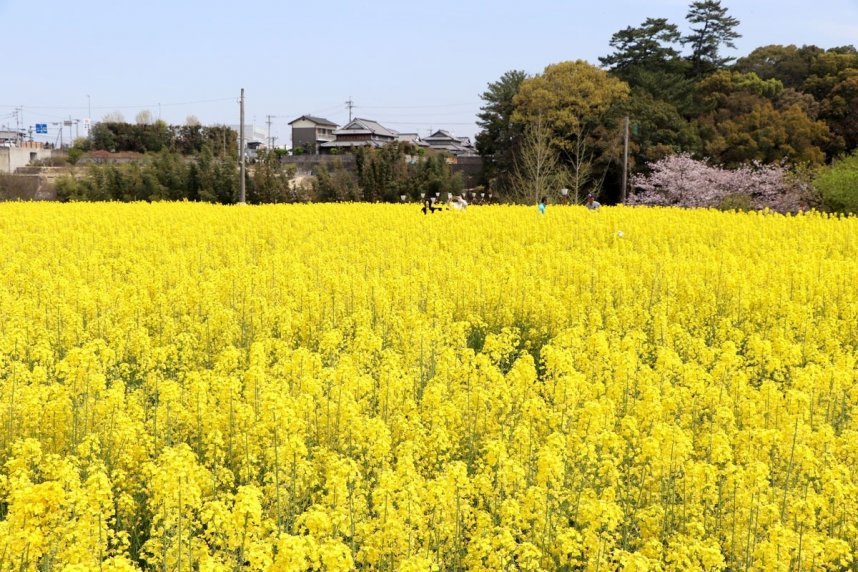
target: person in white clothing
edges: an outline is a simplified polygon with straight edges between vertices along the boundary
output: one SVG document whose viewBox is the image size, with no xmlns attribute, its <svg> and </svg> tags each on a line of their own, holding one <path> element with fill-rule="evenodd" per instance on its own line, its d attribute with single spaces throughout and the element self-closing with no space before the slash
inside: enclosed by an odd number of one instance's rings
<svg viewBox="0 0 858 572">
<path fill-rule="evenodd" d="M 591 210 L 596 210 L 601 206 L 599 202 L 595 200 L 595 196 L 591 193 L 587 195 L 586 202 L 586 207 Z"/>
</svg>

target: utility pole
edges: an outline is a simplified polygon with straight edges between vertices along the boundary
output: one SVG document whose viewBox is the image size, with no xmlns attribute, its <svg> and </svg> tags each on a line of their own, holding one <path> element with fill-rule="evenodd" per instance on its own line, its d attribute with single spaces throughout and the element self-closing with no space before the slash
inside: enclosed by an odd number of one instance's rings
<svg viewBox="0 0 858 572">
<path fill-rule="evenodd" d="M 350 95 L 349 98 L 345 103 L 347 108 L 349 112 L 349 122 L 353 121 L 352 120 L 352 110 L 354 106 L 354 102 L 352 100 Z"/>
<path fill-rule="evenodd" d="M 244 88 L 241 88 L 240 103 L 240 115 L 239 138 L 240 170 L 240 193 L 239 204 L 245 204 L 245 163 L 244 140 Z"/>
<path fill-rule="evenodd" d="M 59 148 L 62 149 L 63 147 L 63 136 L 64 124 L 63 120 L 58 122 L 52 122 L 52 125 L 58 126 L 58 136 L 55 140 L 54 146 L 56 147 L 57 143 L 59 143 Z"/>
<path fill-rule="evenodd" d="M 271 128 L 272 118 L 276 118 L 281 117 L 276 115 L 267 115 L 267 127 L 268 133 L 267 131 L 268 146 L 269 152 L 273 147 L 273 142 L 276 137 L 272 138 L 271 133 Z"/>
<path fill-rule="evenodd" d="M 624 205 L 626 201 L 627 189 L 628 162 L 629 144 L 629 117 L 628 114 L 625 118 L 624 127 L 624 152 L 623 163 L 622 184 L 621 201 Z"/>
</svg>

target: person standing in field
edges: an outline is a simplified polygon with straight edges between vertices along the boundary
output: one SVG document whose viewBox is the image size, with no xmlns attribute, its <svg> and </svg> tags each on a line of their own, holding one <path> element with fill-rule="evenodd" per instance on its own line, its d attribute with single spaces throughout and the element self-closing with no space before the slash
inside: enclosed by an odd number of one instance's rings
<svg viewBox="0 0 858 572">
<path fill-rule="evenodd" d="M 586 207 L 591 210 L 596 210 L 601 206 L 599 202 L 595 200 L 595 196 L 591 193 L 587 195 L 586 202 Z"/>
<path fill-rule="evenodd" d="M 468 204 L 466 200 L 462 196 L 458 196 L 451 200 L 449 204 L 449 208 L 453 210 L 465 210 Z"/>
<path fill-rule="evenodd" d="M 543 196 L 538 204 L 538 210 L 541 215 L 545 215 L 546 210 L 547 206 L 547 197 Z"/>
</svg>

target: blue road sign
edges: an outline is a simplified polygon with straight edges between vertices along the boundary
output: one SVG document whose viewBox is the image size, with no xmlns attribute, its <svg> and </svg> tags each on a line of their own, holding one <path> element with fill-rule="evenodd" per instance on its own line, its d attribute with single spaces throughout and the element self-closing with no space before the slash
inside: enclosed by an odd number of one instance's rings
<svg viewBox="0 0 858 572">
<path fill-rule="evenodd" d="M 37 123 L 35 126 L 35 132 L 38 134 L 47 134 L 48 132 L 47 128 L 47 124 L 43 123 Z"/>
</svg>

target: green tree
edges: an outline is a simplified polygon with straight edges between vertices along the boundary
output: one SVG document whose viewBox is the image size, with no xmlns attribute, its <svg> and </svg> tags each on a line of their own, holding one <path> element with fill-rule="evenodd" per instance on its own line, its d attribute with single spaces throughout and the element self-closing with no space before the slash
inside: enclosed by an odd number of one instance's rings
<svg viewBox="0 0 858 572">
<path fill-rule="evenodd" d="M 644 89 L 637 87 L 632 89 L 631 96 L 623 108 L 631 123 L 629 141 L 629 167 L 633 172 L 637 166 L 653 163 L 666 156 L 685 151 L 699 152 L 702 148 L 697 130 L 680 112 L 672 102 L 655 97 L 652 93 Z"/>
<path fill-rule="evenodd" d="M 391 143 L 379 148 L 365 147 L 359 147 L 355 152 L 355 158 L 357 181 L 362 193 L 362 200 L 369 202 L 381 201 L 386 202 L 398 202 L 402 187 L 401 183 L 407 176 L 408 169 L 405 159 L 406 151 L 411 149 L 397 143 Z"/>
<path fill-rule="evenodd" d="M 811 45 L 801 47 L 772 45 L 759 48 L 737 62 L 733 69 L 744 72 L 753 72 L 763 79 L 778 79 L 788 89 L 793 89 L 792 95 L 785 93 L 778 104 L 779 109 L 797 102 L 811 118 L 825 121 L 832 135 L 824 148 L 829 159 L 858 146 L 855 121 L 857 104 L 856 100 L 855 75 L 858 71 L 858 52 L 853 45 L 826 49 Z"/>
<path fill-rule="evenodd" d="M 358 183 L 362 192 L 362 201 L 373 202 L 380 199 L 392 184 L 393 174 L 391 167 L 385 161 L 378 157 L 375 149 L 368 146 L 356 148 L 354 153 Z"/>
<path fill-rule="evenodd" d="M 322 163 L 316 169 L 313 184 L 313 195 L 316 201 L 331 202 L 354 201 L 360 200 L 360 190 L 354 173 L 343 168 L 338 159 L 330 170 Z"/>
<path fill-rule="evenodd" d="M 690 45 L 691 51 L 689 57 L 694 75 L 699 76 L 722 68 L 734 58 L 722 57 L 721 52 L 722 45 L 735 49 L 734 40 L 742 36 L 734 30 L 739 24 L 739 20 L 727 15 L 727 8 L 722 6 L 720 0 L 699 0 L 691 3 L 686 19 L 691 25 L 691 32 L 682 38 L 683 45 Z"/>
<path fill-rule="evenodd" d="M 695 106 L 698 113 L 716 112 L 735 113 L 749 111 L 766 99 L 771 102 L 777 101 L 784 90 L 783 84 L 777 79 L 764 80 L 753 73 L 743 73 L 725 70 L 720 70 L 697 82 L 695 86 Z"/>
<path fill-rule="evenodd" d="M 823 149 L 831 137 L 826 123 L 812 119 L 798 102 L 787 106 L 779 106 L 780 99 L 787 93 L 777 79 L 763 80 L 753 73 L 743 73 L 720 70 L 697 83 L 695 96 L 700 112 L 696 122 L 703 145 L 703 152 L 716 161 L 732 167 L 751 160 L 765 163 L 778 162 L 786 159 L 794 163 L 820 163 L 826 158 Z"/>
<path fill-rule="evenodd" d="M 67 158 L 70 165 L 75 165 L 85 152 L 90 149 L 90 144 L 88 138 L 80 137 L 74 140 L 74 143 L 68 151 Z"/>
<path fill-rule="evenodd" d="M 248 200 L 252 203 L 274 203 L 295 202 L 303 198 L 292 188 L 291 181 L 295 171 L 295 165 L 286 166 L 282 164 L 277 154 L 273 152 L 261 152 L 253 169 L 252 184 L 248 191 Z"/>
<path fill-rule="evenodd" d="M 100 122 L 93 125 L 90 132 L 90 144 L 92 149 L 112 151 L 116 149 L 116 138 L 113 130 L 107 122 Z"/>
<path fill-rule="evenodd" d="M 187 124 L 173 128 L 174 136 L 174 144 L 176 149 L 182 154 L 187 155 L 198 153 L 202 150 L 203 140 L 203 127 L 198 124 Z"/>
<path fill-rule="evenodd" d="M 146 162 L 146 175 L 152 179 L 147 181 L 149 189 L 147 199 L 152 200 L 179 200 L 186 197 L 187 187 L 188 169 L 187 165 L 179 153 L 162 150 Z"/>
<path fill-rule="evenodd" d="M 189 161 L 188 170 L 188 176 L 186 180 L 186 195 L 189 200 L 214 200 L 211 198 L 207 197 L 214 185 L 214 157 L 210 146 L 204 145 L 200 152 L 193 160 Z"/>
<path fill-rule="evenodd" d="M 655 19 L 649 18 L 637 28 L 628 27 L 613 35 L 610 44 L 615 50 L 612 54 L 599 58 L 602 64 L 609 67 L 612 74 L 628 83 L 634 91 L 633 99 L 647 93 L 656 99 L 669 102 L 681 112 L 688 110 L 693 82 L 687 77 L 690 63 L 684 59 L 674 46 L 681 40 L 681 35 L 676 25 L 670 23 L 664 18 Z"/>
<path fill-rule="evenodd" d="M 485 181 L 494 181 L 494 185 L 502 192 L 510 187 L 510 176 L 514 162 L 515 150 L 521 136 L 521 125 L 512 122 L 512 117 L 515 107 L 513 100 L 523 82 L 528 76 L 524 71 L 512 70 L 504 73 L 499 80 L 488 84 L 488 89 L 480 95 L 484 103 L 478 116 L 477 125 L 482 129 L 475 137 L 476 148 L 483 160 L 483 177 Z"/>
<path fill-rule="evenodd" d="M 814 47 L 801 48 L 807 52 L 809 74 L 802 86 L 802 91 L 812 94 L 819 102 L 827 98 L 833 88 L 842 78 L 842 74 L 849 70 L 858 69 L 858 52 L 854 46 L 847 46 L 824 50 Z"/>
<path fill-rule="evenodd" d="M 214 162 L 214 181 L 212 189 L 214 201 L 223 204 L 233 204 L 237 202 L 239 197 L 240 173 L 235 161 L 228 158 L 226 159 L 219 159 Z"/>
<path fill-rule="evenodd" d="M 419 198 L 421 194 L 431 197 L 445 193 L 451 193 L 458 194 L 463 187 L 461 177 L 453 174 L 443 155 L 436 153 L 429 153 L 413 159 L 412 163 L 408 164 L 406 178 L 401 181 L 401 193 L 413 199 Z"/>
<path fill-rule="evenodd" d="M 858 51 L 852 46 L 839 47 L 825 50 L 813 45 L 798 48 L 794 46 L 768 45 L 756 49 L 746 56 L 737 60 L 734 69 L 741 72 L 753 72 L 763 79 L 779 79 L 785 86 L 813 96 L 818 102 L 822 102 L 841 79 L 843 73 L 858 68 Z"/>
<path fill-rule="evenodd" d="M 745 73 L 753 73 L 764 80 L 777 79 L 787 88 L 802 90 L 803 85 L 810 73 L 810 61 L 806 56 L 807 52 L 806 48 L 801 50 L 794 45 L 767 45 L 756 49 L 746 56 L 739 58 L 734 65 L 734 70 Z"/>
<path fill-rule="evenodd" d="M 858 213 L 858 151 L 844 158 L 835 161 L 829 166 L 819 172 L 814 181 L 815 188 L 820 192 L 824 208 L 833 212 L 843 212 Z"/>
<path fill-rule="evenodd" d="M 612 54 L 599 58 L 600 62 L 611 69 L 617 76 L 627 81 L 634 75 L 631 71 L 641 68 L 648 69 L 667 68 L 673 66 L 680 57 L 679 51 L 672 46 L 679 43 L 681 36 L 677 26 L 668 22 L 665 18 L 648 18 L 638 27 L 628 27 L 613 34 L 609 44 L 615 50 Z"/>
<path fill-rule="evenodd" d="M 186 185 L 188 199 L 227 204 L 234 203 L 237 199 L 239 191 L 239 172 L 235 160 L 231 157 L 224 159 L 216 156 L 209 145 L 204 144 L 202 150 L 190 164 Z"/>
<path fill-rule="evenodd" d="M 138 151 L 145 152 L 158 152 L 171 148 L 172 138 L 172 133 L 168 125 L 163 120 L 157 120 L 153 123 L 133 126 L 137 128 L 139 145 Z"/>
<path fill-rule="evenodd" d="M 619 159 L 621 148 L 620 118 L 630 90 L 627 84 L 605 71 L 581 60 L 548 65 L 543 73 L 523 82 L 514 100 L 515 106 L 512 121 L 523 126 L 540 120 L 550 130 L 552 145 L 560 152 L 563 163 L 570 167 L 573 189 L 580 194 L 588 187 L 598 191 L 611 163 Z"/>
<path fill-rule="evenodd" d="M 219 125 L 221 126 L 211 126 L 203 128 L 202 133 L 203 145 L 208 145 L 214 155 L 222 159 L 233 158 L 238 157 L 238 133 L 233 129 L 227 126 Z"/>
<path fill-rule="evenodd" d="M 843 71 L 839 76 L 839 81 L 835 84 L 822 103 L 821 118 L 825 120 L 838 140 L 839 147 L 851 151 L 858 148 L 858 68 Z M 838 151 L 835 147 L 833 151 Z"/>
</svg>

